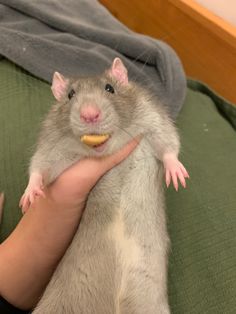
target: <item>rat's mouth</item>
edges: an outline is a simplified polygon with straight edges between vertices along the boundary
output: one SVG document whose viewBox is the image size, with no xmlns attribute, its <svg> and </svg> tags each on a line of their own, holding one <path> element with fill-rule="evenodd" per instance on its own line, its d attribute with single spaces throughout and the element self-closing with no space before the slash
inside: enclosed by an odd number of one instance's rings
<svg viewBox="0 0 236 314">
<path fill-rule="evenodd" d="M 109 134 L 85 134 L 80 137 L 82 143 L 85 144 L 90 147 L 95 149 L 97 151 L 102 151 L 105 147 L 106 142 L 110 139 L 111 135 Z"/>
</svg>

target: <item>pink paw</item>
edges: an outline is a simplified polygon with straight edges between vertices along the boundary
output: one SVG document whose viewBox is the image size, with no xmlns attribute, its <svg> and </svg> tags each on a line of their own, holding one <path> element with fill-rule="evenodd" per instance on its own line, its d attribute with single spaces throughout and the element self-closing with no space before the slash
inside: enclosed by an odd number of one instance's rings
<svg viewBox="0 0 236 314">
<path fill-rule="evenodd" d="M 189 175 L 187 171 L 183 165 L 174 154 L 169 153 L 164 155 L 163 160 L 165 171 L 165 178 L 167 187 L 169 187 L 169 186 L 171 182 L 172 181 L 176 191 L 178 191 L 178 179 L 184 188 L 186 188 L 186 183 L 185 178 L 189 178 Z"/>
<path fill-rule="evenodd" d="M 43 191 L 42 175 L 38 174 L 35 173 L 31 175 L 30 178 L 28 185 L 25 191 L 20 200 L 19 205 L 22 209 L 22 213 L 24 214 L 34 202 L 35 201 L 35 197 L 40 196 L 45 197 L 45 193 Z"/>
</svg>

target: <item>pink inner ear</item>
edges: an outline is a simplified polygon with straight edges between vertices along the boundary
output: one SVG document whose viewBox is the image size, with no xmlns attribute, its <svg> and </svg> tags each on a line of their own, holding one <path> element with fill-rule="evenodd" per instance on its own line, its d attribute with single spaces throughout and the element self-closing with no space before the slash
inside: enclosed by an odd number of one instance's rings
<svg viewBox="0 0 236 314">
<path fill-rule="evenodd" d="M 112 66 L 109 72 L 111 76 L 115 77 L 120 83 L 124 84 L 128 84 L 128 75 L 127 70 L 120 58 L 115 58 L 113 62 Z"/>
<path fill-rule="evenodd" d="M 61 101 L 66 92 L 68 86 L 69 80 L 67 79 L 61 74 L 57 72 L 55 72 L 53 76 L 53 79 L 51 89 L 56 100 Z"/>
</svg>

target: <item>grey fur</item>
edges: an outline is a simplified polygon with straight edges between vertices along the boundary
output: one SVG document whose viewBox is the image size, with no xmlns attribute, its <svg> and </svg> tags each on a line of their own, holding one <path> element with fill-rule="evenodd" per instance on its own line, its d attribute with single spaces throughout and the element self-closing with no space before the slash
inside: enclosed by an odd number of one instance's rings
<svg viewBox="0 0 236 314">
<path fill-rule="evenodd" d="M 37 171 L 47 173 L 47 183 L 51 181 L 66 167 L 83 157 L 95 154 L 93 149 L 87 147 L 79 141 L 80 134 L 113 132 L 105 153 L 110 153 L 120 148 L 131 138 L 139 134 L 145 135 L 138 147 L 127 159 L 103 176 L 91 192 L 79 227 L 72 243 L 57 268 L 33 314 L 40 314 L 166 314 L 170 313 L 167 295 L 167 260 L 169 241 L 166 226 L 164 194 L 162 185 L 163 181 L 163 166 L 161 160 L 164 152 L 173 152 L 178 156 L 179 140 L 175 127 L 156 98 L 133 82 L 124 87 L 105 74 L 100 77 L 88 79 L 82 78 L 71 83 L 77 94 L 69 101 L 65 98 L 63 102 L 55 104 L 49 113 L 44 123 L 36 152 L 32 160 L 30 171 Z M 100 128 L 96 130 L 80 124 L 78 114 L 80 106 L 89 101 L 96 101 L 104 116 Z M 114 86 L 116 93 L 110 94 L 104 90 L 106 81 Z"/>
</svg>

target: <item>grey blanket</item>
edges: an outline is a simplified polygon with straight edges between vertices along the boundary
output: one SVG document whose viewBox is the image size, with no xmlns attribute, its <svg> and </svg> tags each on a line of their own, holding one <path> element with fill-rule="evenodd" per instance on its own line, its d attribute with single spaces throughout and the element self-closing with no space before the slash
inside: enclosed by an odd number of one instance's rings
<svg viewBox="0 0 236 314">
<path fill-rule="evenodd" d="M 114 57 L 119 56 L 124 62 L 128 69 L 130 78 L 137 81 L 146 86 L 170 109 L 171 114 L 175 118 L 182 105 L 185 96 L 186 84 L 185 77 L 181 63 L 173 50 L 163 42 L 133 32 L 123 25 L 110 14 L 100 3 L 94 0 L 0 0 L 0 55 L 6 57 L 36 76 L 50 82 L 54 71 L 58 71 L 68 76 L 91 75 L 100 73 L 110 65 Z"/>
</svg>

